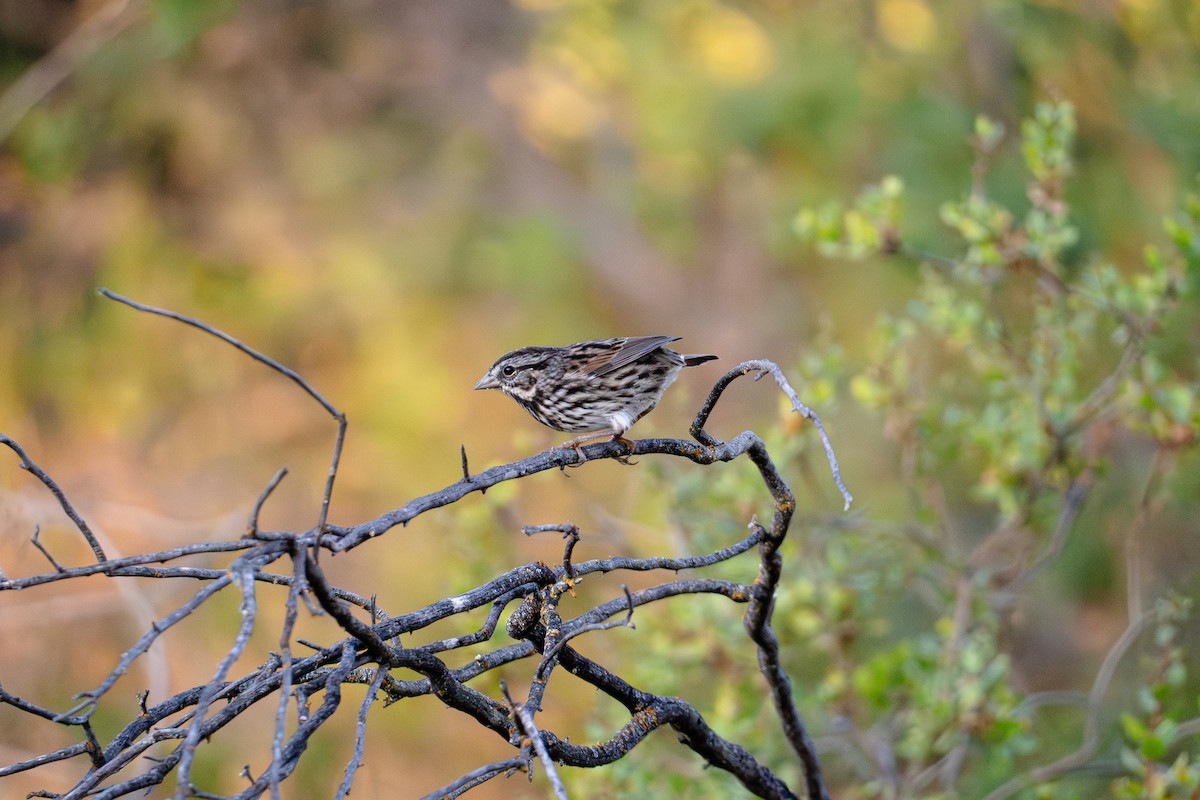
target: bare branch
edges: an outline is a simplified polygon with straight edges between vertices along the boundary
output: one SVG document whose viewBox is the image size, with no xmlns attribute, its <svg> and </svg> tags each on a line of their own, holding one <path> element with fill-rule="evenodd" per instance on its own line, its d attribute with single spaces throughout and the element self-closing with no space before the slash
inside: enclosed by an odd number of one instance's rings
<svg viewBox="0 0 1200 800">
<path fill-rule="evenodd" d="M 324 530 L 327 521 L 333 486 L 340 460 L 347 424 L 345 415 L 327 400 L 298 373 L 222 331 L 198 319 L 172 311 L 143 304 L 101 287 L 97 290 L 101 295 L 137 310 L 175 320 L 196 328 L 217 338 L 288 378 L 322 406 L 336 421 L 338 427 L 330 468 L 325 487 L 317 530 Z"/>
<path fill-rule="evenodd" d="M 34 532 L 31 541 L 34 546 L 50 563 L 57 573 L 64 573 L 66 570 L 41 543 L 39 539 L 40 533 L 40 526 L 35 526 Z"/>
<path fill-rule="evenodd" d="M 60 717 L 57 721 L 64 721 L 65 717 L 87 709 L 85 716 L 91 716 L 99 700 L 125 673 L 134 660 L 146 652 L 156 639 L 222 589 L 231 581 L 228 575 L 224 576 L 207 585 L 190 600 L 159 622 L 153 623 L 150 630 L 145 633 L 134 646 L 125 651 L 117 665 L 96 688 L 76 695 L 76 697 L 86 698 L 84 702 L 77 705 Z"/>
<path fill-rule="evenodd" d="M 335 800 L 342 800 L 349 795 L 355 774 L 361 763 L 364 750 L 368 712 L 375 699 L 382 683 L 387 674 L 384 669 L 380 668 L 375 671 L 375 677 L 369 686 L 360 708 L 355 730 L 355 746 L 350 760 L 347 765 L 343 782 L 339 785 Z"/>
<path fill-rule="evenodd" d="M 563 568 L 565 576 L 569 579 L 575 578 L 575 573 L 571 563 L 571 557 L 574 548 L 580 540 L 580 535 L 578 527 L 570 523 L 556 524 L 530 526 L 523 526 L 522 531 L 525 535 L 530 536 L 544 532 L 557 531 L 562 533 L 565 541 L 563 559 Z"/>
<path fill-rule="evenodd" d="M 139 565 L 161 563 L 192 555 L 226 552 L 262 546 L 260 542 L 244 540 L 236 542 L 214 542 L 194 543 L 169 550 L 108 560 L 100 563 L 64 569 L 63 571 L 26 577 L 0 580 L 0 591 L 25 589 L 52 582 L 101 574 L 112 576 L 119 575 L 161 577 L 171 574 L 169 570 L 158 569 L 143 573 L 136 571 Z M 216 578 L 208 572 L 180 576 L 208 579 Z"/>
<path fill-rule="evenodd" d="M 59 502 L 64 511 L 84 537 L 95 555 L 97 562 L 103 562 L 107 560 L 103 550 L 97 538 L 81 515 L 77 512 L 57 483 L 35 463 L 18 443 L 6 435 L 0 433 L 0 444 L 4 444 L 14 451 L 20 459 L 20 467 L 37 477 L 53 494 Z"/>
<path fill-rule="evenodd" d="M 582 624 L 564 633 L 552 647 L 546 651 L 535 675 L 541 674 L 548 669 L 548 665 L 569 640 L 587 632 L 608 630 L 618 627 L 636 628 L 632 620 L 634 608 L 634 601 L 627 585 L 622 584 L 627 606 L 627 612 L 626 617 L 620 620 Z"/>
<path fill-rule="evenodd" d="M 473 788 L 501 774 L 511 774 L 525 767 L 526 759 L 519 757 L 514 757 L 477 768 L 451 783 L 424 796 L 421 800 L 444 800 L 448 798 L 456 798 Z"/>
<path fill-rule="evenodd" d="M 0 767 L 0 778 L 58 761 L 68 759 L 89 752 L 90 747 L 87 742 L 75 744 L 65 748 L 5 767 Z"/>
<path fill-rule="evenodd" d="M 568 795 L 549 752 L 536 725 L 533 712 L 527 704 L 512 704 L 514 713 L 519 721 L 522 732 L 527 738 L 542 764 L 544 770 L 558 800 L 567 800 Z"/>
<path fill-rule="evenodd" d="M 348 641 L 342 647 L 341 655 L 336 668 L 329 673 L 324 682 L 325 698 L 316 711 L 304 719 L 285 747 L 282 754 L 283 763 L 279 766 L 279 772 L 284 776 L 290 775 L 304 752 L 311 737 L 332 715 L 340 705 L 342 684 L 355 664 L 355 647 Z M 253 785 L 236 796 L 240 800 L 248 800 L 259 796 L 267 789 L 270 778 L 264 774 Z"/>
<path fill-rule="evenodd" d="M 756 381 L 768 373 L 773 376 L 780 388 L 792 403 L 793 410 L 813 422 L 818 431 L 830 465 L 834 481 L 844 500 L 844 510 L 848 510 L 853 499 L 842 480 L 837 460 L 830 440 L 818 415 L 803 403 L 778 366 L 773 362 L 765 360 L 750 360 L 739 364 L 719 379 L 702 405 L 691 426 L 690 433 L 698 441 L 711 447 L 719 443 L 704 428 L 708 418 L 724 390 L 734 379 L 757 371 Z"/>
<path fill-rule="evenodd" d="M 220 663 L 197 703 L 192 720 L 181 748 L 181 755 L 178 771 L 176 798 L 180 800 L 191 792 L 191 766 L 202 735 L 203 724 L 208 707 L 216 698 L 230 669 L 244 651 L 257 618 L 257 604 L 253 575 L 259 565 L 254 562 L 260 559 L 249 559 L 244 555 L 239 557 L 231 569 L 232 580 L 236 581 L 242 596 L 240 608 L 242 620 L 232 647 Z"/>
<path fill-rule="evenodd" d="M 293 579 L 285 606 L 285 617 L 279 640 L 281 681 L 275 723 L 275 731 L 272 747 L 272 760 L 266 772 L 272 797 L 278 800 L 280 782 L 282 777 L 279 771 L 282 758 L 283 741 L 286 729 L 287 708 L 291 698 L 293 662 L 291 648 L 291 640 L 298 613 L 300 595 L 307 591 L 306 563 L 304 558 L 297 558 L 293 549 Z"/>
<path fill-rule="evenodd" d="M 249 536 L 254 537 L 258 535 L 258 521 L 261 510 L 266 501 L 289 471 L 284 467 L 278 470 L 257 498 L 247 522 L 247 531 Z"/>
<path fill-rule="evenodd" d="M 372 520 L 347 527 L 329 525 L 321 543 L 333 552 L 347 551 L 398 526 L 405 526 L 420 515 L 456 502 L 473 492 L 481 491 L 503 482 L 519 479 L 551 469 L 560 469 L 579 462 L 574 450 L 553 449 L 507 464 L 497 466 L 473 475 L 469 481 L 461 481 L 434 492 L 413 499 L 400 508 L 387 512 Z M 619 442 L 605 442 L 584 446 L 585 462 L 639 455 L 661 454 L 683 458 L 702 465 L 731 461 L 749 453 L 753 447 L 765 448 L 760 438 L 747 430 L 730 440 L 701 448 L 691 441 L 672 439 L 654 439 L 632 440 L 632 449 Z"/>
</svg>

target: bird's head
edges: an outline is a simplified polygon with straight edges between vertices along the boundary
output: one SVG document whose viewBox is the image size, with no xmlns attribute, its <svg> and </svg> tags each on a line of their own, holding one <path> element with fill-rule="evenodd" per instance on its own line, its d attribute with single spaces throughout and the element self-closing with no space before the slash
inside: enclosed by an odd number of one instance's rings
<svg viewBox="0 0 1200 800">
<path fill-rule="evenodd" d="M 498 389 L 511 396 L 528 398 L 533 394 L 538 381 L 554 352 L 554 348 L 538 347 L 527 347 L 509 353 L 499 358 L 479 381 L 474 386 L 475 390 L 486 389 Z"/>
</svg>

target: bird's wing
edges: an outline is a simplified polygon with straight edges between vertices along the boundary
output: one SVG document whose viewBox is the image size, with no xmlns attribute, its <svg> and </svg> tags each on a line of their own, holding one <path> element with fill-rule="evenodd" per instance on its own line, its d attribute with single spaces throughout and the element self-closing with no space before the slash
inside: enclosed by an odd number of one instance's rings
<svg viewBox="0 0 1200 800">
<path fill-rule="evenodd" d="M 594 376 L 601 376 L 628 364 L 632 363 L 671 342 L 678 340 L 681 337 L 665 336 L 627 337 L 620 345 L 616 352 L 611 354 L 606 352 L 587 364 L 585 370 Z"/>
</svg>

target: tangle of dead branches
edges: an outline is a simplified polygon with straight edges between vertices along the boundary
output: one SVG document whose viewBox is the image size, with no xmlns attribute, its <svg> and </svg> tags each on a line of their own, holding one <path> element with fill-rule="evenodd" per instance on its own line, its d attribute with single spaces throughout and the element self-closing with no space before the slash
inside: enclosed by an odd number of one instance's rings
<svg viewBox="0 0 1200 800">
<path fill-rule="evenodd" d="M 236 797 L 278 796 L 319 729 L 340 707 L 344 683 L 369 686 L 357 713 L 356 740 L 336 798 L 349 794 L 362 757 L 370 707 L 380 693 L 388 703 L 429 695 L 512 744 L 512 756 L 480 767 L 428 793 L 427 798 L 456 797 L 494 777 L 541 768 L 555 797 L 567 797 L 558 771 L 563 767 L 599 767 L 624 757 L 653 730 L 667 726 L 705 763 L 731 773 L 753 795 L 768 798 L 828 798 L 814 746 L 796 707 L 770 619 L 783 569 L 779 552 L 797 503 L 758 435 L 748 431 L 722 442 L 705 431 L 705 422 L 726 387 L 739 376 L 771 377 L 821 437 L 837 488 L 850 506 L 831 445 L 818 417 L 803 405 L 777 365 L 767 361 L 744 361 L 714 385 L 691 426 L 693 440 L 653 439 L 587 446 L 586 460 L 637 455 L 676 456 L 702 466 L 747 457 L 757 469 L 772 505 L 769 522 L 750 521 L 746 537 L 714 552 L 678 558 L 612 558 L 575 562 L 571 554 L 580 532 L 572 525 L 534 526 L 525 533 L 562 532 L 565 543 L 561 564 L 532 563 L 516 566 L 460 594 L 405 613 L 387 613 L 371 599 L 331 584 L 321 564 L 320 552 L 338 553 L 362 546 L 417 517 L 503 482 L 575 464 L 579 454 L 558 448 L 472 475 L 463 450 L 463 479 L 374 518 L 348 527 L 328 524 L 328 512 L 346 428 L 345 416 L 295 372 L 198 319 L 138 303 L 102 289 L 101 294 L 142 311 L 172 318 L 217 337 L 296 383 L 336 420 L 337 434 L 317 525 L 305 531 L 261 531 L 258 514 L 283 476 L 281 469 L 259 496 L 242 537 L 233 541 L 197 542 L 157 552 L 111 558 L 58 484 L 12 438 L 0 434 L 0 441 L 17 455 L 20 465 L 51 491 L 94 554 L 94 563 L 63 567 L 33 534 L 33 542 L 51 563 L 50 571 L 21 577 L 0 575 L 0 593 L 100 575 L 112 580 L 199 580 L 201 588 L 128 646 L 99 683 L 76 694 L 73 707 L 52 708 L 0 686 L 0 701 L 27 716 L 27 726 L 57 726 L 62 747 L 0 768 L 0 778 L 65 760 L 82 759 L 76 785 L 64 794 L 33 793 L 66 799 L 124 797 L 172 781 L 174 797 L 213 797 L 193 774 L 196 754 L 242 714 L 262 703 L 274 708 L 271 759 Z M 790 787 L 748 750 L 714 731 L 689 702 L 637 687 L 573 647 L 571 639 L 633 624 L 638 607 L 696 593 L 716 595 L 745 606 L 744 623 L 784 737 L 802 766 L 803 787 Z M 240 596 L 240 624 L 230 647 L 206 681 L 149 706 L 144 693 L 117 733 L 102 738 L 92 720 L 103 703 L 108 721 L 123 712 L 109 690 L 160 637 L 171 636 L 178 624 L 229 586 Z M 565 671 L 626 707 L 629 720 L 600 745 L 578 746 L 537 723 L 537 716 L 552 700 L 550 680 Z M 697 570 L 756 551 L 758 576 L 750 584 L 690 575 L 624 594 L 573 616 L 562 608 L 574 585 L 589 573 Z M 257 584 L 288 586 L 278 651 L 251 671 L 234 674 L 259 618 Z M 529 662 L 530 690 L 524 698 L 492 697 L 471 685 L 479 676 L 520 659 Z M 307 656 L 292 653 L 293 629 L 303 608 L 328 615 L 340 626 L 342 638 L 318 645 Z M 405 637 L 456 615 L 477 615 L 482 619 L 475 633 L 414 645 Z M 475 655 L 463 666 L 452 667 L 443 655 L 470 647 Z M 500 617 L 513 605 L 505 627 L 510 643 L 495 641 Z"/>
</svg>

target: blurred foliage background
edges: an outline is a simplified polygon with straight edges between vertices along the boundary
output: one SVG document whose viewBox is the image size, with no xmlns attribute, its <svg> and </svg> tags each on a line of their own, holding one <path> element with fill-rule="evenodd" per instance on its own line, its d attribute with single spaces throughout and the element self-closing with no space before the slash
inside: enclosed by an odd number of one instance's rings
<svg viewBox="0 0 1200 800">
<path fill-rule="evenodd" d="M 804 1 L 520 0 L 512 3 L 285 0 L 7 0 L 0 5 L 0 426 L 56 477 L 117 554 L 239 534 L 253 499 L 280 465 L 292 471 L 264 512 L 264 526 L 304 528 L 315 521 L 334 425 L 288 382 L 199 333 L 100 299 L 96 286 L 202 318 L 298 370 L 348 415 L 351 425 L 331 519 L 354 523 L 457 479 L 461 442 L 476 469 L 532 453 L 557 441 L 510 401 L 469 388 L 497 356 L 514 347 L 632 334 L 680 334 L 686 351 L 777 360 L 828 425 L 857 505 L 845 518 L 813 438 L 764 385 L 736 385 L 713 417 L 717 436 L 752 428 L 768 436 L 802 499 L 789 559 L 795 578 L 776 612 L 806 717 L 821 745 L 836 797 L 1194 796 L 1196 684 L 1184 657 L 1197 636 L 1185 600 L 1197 590 L 1196 343 L 1196 175 L 1200 167 L 1200 7 L 1185 0 Z M 462 591 L 522 560 L 559 557 L 558 541 L 521 538 L 518 525 L 573 519 L 586 533 L 576 557 L 696 551 L 729 542 L 766 503 L 747 464 L 699 470 L 651 461 L 539 476 L 388 536 L 335 562 L 334 577 L 394 612 Z M 796 774 L 769 717 L 735 611 L 678 604 L 580 646 L 610 659 L 626 656 L 628 676 L 658 694 L 679 693 L 786 777 Z M 99 581 L 71 595 L 36 589 L 6 603 L 0 631 L 40 649 L 0 654 L 4 688 L 62 708 L 191 587 L 120 588 Z M 378 709 L 356 794 L 425 793 L 507 749 L 434 705 Z M 736 791 L 662 735 L 610 770 L 569 776 L 581 796 L 725 797 Z M 0 564 L 9 576 L 46 569 L 27 539 L 35 524 L 62 559 L 86 557 L 45 492 L 8 459 L 0 464 Z M 208 678 L 212 665 L 195 651 L 228 647 L 234 599 L 122 682 L 130 707 L 110 709 L 116 726 L 147 684 L 155 697 Z M 544 723 L 580 739 L 608 737 L 616 711 L 566 684 L 553 688 Z M 690 370 L 635 434 L 680 435 L 718 369 Z M 349 737 L 323 736 L 295 796 L 329 797 L 352 746 Z M 235 791 L 261 731 L 210 747 L 205 766 L 213 791 Z M 1109 659 L 1115 672 L 1095 708 L 1095 748 L 1078 765 L 1036 773 L 1089 739 L 1082 700 Z M 53 728 L 14 731 L 0 708 L 0 761 L 62 746 Z M 18 792 L 69 786 L 75 763 L 3 780 Z M 517 778 L 476 791 L 479 797 L 545 796 Z M 326 620 L 308 620 L 310 639 L 333 634 Z M 1128 651 L 1112 648 L 1139 618 Z M 278 635 L 264 618 L 262 650 Z"/>
</svg>

